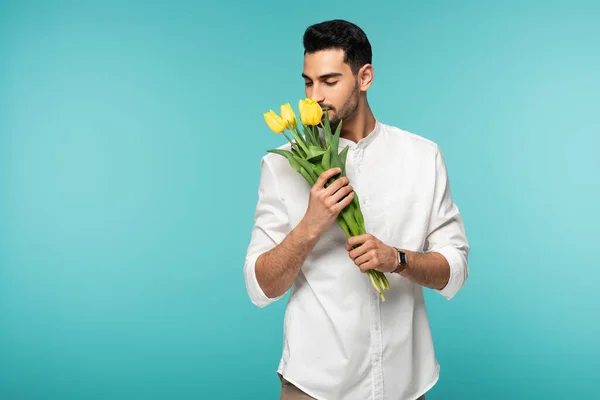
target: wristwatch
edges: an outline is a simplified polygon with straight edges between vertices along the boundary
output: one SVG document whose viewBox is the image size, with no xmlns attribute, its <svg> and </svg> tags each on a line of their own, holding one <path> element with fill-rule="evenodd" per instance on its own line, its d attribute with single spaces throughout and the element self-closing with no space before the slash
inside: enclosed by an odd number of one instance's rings
<svg viewBox="0 0 600 400">
<path fill-rule="evenodd" d="M 397 268 L 392 272 L 399 272 L 403 271 L 406 267 L 407 264 L 406 253 L 398 248 L 394 247 L 395 248 L 397 252 L 398 261 Z"/>
</svg>

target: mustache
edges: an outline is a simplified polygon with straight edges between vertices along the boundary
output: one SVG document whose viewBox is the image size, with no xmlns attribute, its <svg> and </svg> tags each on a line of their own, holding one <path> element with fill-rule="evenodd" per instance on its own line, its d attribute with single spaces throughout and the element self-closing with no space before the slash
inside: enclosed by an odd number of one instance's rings
<svg viewBox="0 0 600 400">
<path fill-rule="evenodd" d="M 320 107 L 324 110 L 322 111 L 329 110 L 335 110 L 335 109 L 332 105 L 326 104 L 320 104 Z"/>
</svg>

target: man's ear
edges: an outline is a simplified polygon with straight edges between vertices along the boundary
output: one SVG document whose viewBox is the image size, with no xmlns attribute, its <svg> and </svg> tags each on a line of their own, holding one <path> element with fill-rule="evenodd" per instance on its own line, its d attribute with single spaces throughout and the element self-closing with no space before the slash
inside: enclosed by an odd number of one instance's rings
<svg viewBox="0 0 600 400">
<path fill-rule="evenodd" d="M 373 81 L 374 77 L 374 67 L 370 64 L 364 64 L 359 71 L 357 75 L 358 79 L 359 89 L 362 91 L 367 91 L 371 85 Z"/>
</svg>

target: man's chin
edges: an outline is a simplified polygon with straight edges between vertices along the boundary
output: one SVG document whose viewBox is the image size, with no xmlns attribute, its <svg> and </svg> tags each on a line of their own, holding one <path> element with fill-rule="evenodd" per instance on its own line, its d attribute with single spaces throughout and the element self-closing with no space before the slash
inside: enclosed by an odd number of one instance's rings
<svg viewBox="0 0 600 400">
<path fill-rule="evenodd" d="M 337 126 L 340 122 L 340 120 L 334 117 L 333 119 L 330 119 L 330 125 L 333 127 L 337 127 Z"/>
<path fill-rule="evenodd" d="M 330 125 L 332 126 L 336 126 L 338 125 L 340 121 L 334 116 L 332 120 L 331 115 L 328 114 L 329 120 Z M 325 121 L 325 113 L 324 113 L 321 119 L 321 121 L 324 125 Z"/>
</svg>

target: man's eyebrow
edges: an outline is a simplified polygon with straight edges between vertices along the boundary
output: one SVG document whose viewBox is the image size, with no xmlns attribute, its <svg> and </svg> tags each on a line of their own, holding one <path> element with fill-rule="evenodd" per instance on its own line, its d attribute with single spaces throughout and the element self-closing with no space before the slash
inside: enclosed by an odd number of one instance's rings
<svg viewBox="0 0 600 400">
<path fill-rule="evenodd" d="M 341 73 L 337 73 L 334 72 L 330 73 L 324 74 L 318 77 L 321 80 L 323 80 L 335 77 L 343 76 L 343 74 Z M 302 73 L 302 77 L 305 79 L 313 80 L 311 78 L 306 75 L 307 74 Z"/>
</svg>

